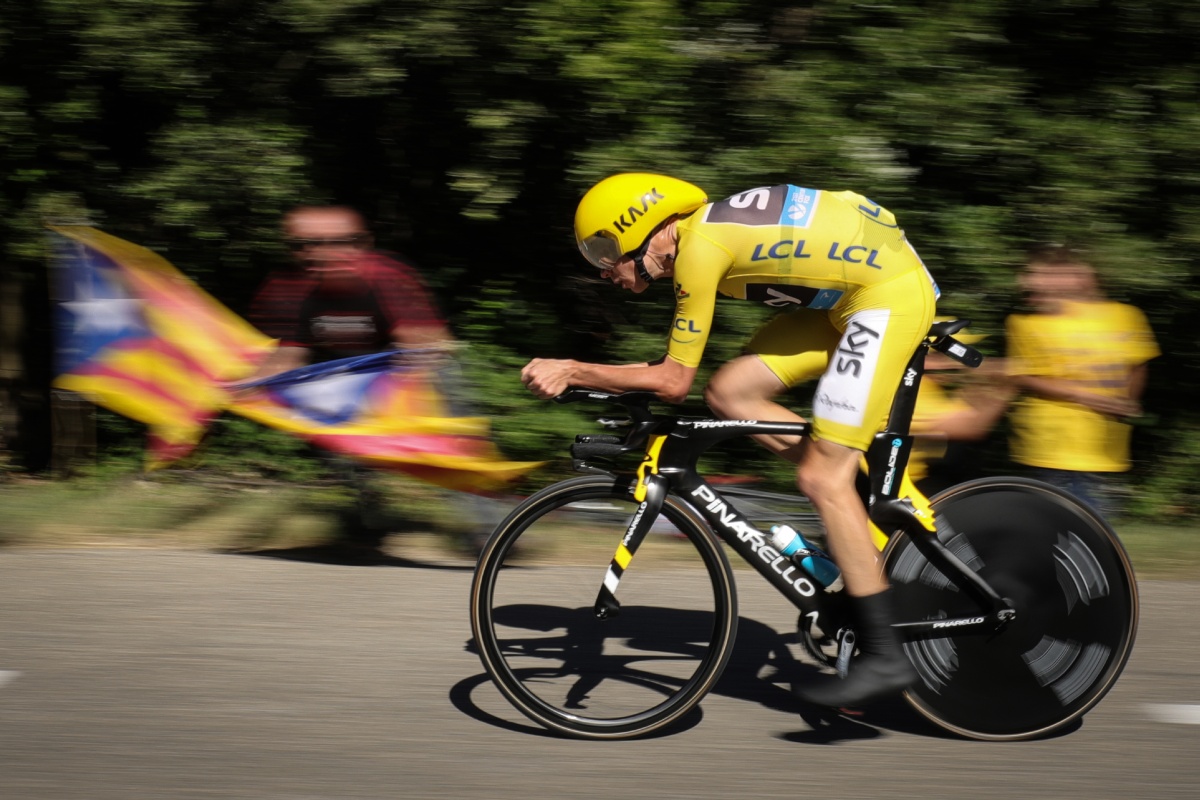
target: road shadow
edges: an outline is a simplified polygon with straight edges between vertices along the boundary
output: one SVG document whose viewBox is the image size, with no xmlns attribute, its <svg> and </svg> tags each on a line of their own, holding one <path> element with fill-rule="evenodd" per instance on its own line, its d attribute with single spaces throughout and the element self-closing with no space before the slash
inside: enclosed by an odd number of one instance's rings
<svg viewBox="0 0 1200 800">
<path fill-rule="evenodd" d="M 683 687 L 705 654 L 712 630 L 712 613 L 654 606 L 624 606 L 617 617 L 598 621 L 591 606 L 572 609 L 536 604 L 511 604 L 493 611 L 503 656 L 515 675 L 543 700 L 571 714 L 605 716 L 608 702 L 639 700 L 638 711 L 662 702 Z M 730 661 L 709 693 L 751 703 L 799 718 L 808 728 L 775 734 L 778 738 L 799 744 L 829 745 L 877 738 L 893 733 L 943 740 L 969 739 L 930 722 L 899 696 L 856 711 L 832 710 L 800 701 L 791 691 L 822 670 L 795 657 L 798 633 L 781 634 L 770 626 L 742 616 Z M 449 699 L 459 711 L 481 722 L 508 730 L 547 736 L 549 732 L 536 724 L 512 722 L 480 708 L 471 698 L 474 690 L 489 682 L 487 673 L 477 673 L 453 685 Z M 679 721 L 653 734 L 664 737 L 697 725 L 703 716 L 699 705 Z M 1070 734 L 1081 726 L 1078 721 L 1053 734 L 1053 738 Z M 473 638 L 464 644 L 468 652 L 480 652 Z M 632 713 L 631 707 L 623 707 L 620 714 Z"/>
<path fill-rule="evenodd" d="M 803 744 L 834 744 L 855 739 L 876 738 L 886 731 L 942 740 L 978 741 L 974 738 L 957 734 L 938 726 L 921 715 L 900 696 L 873 705 L 860 711 L 838 711 L 807 706 L 799 713 L 810 730 L 790 732 L 780 735 L 780 739 Z M 1073 733 L 1082 727 L 1082 720 L 1076 720 L 1048 735 L 1032 737 L 1036 740 L 1056 739 Z"/>
<path fill-rule="evenodd" d="M 376 567 L 395 567 L 415 569 L 467 572 L 474 570 L 473 563 L 452 564 L 417 560 L 391 554 L 380 548 L 351 545 L 336 542 L 302 547 L 250 549 L 234 548 L 222 550 L 223 554 L 315 563 L 337 566 Z"/>
<path fill-rule="evenodd" d="M 220 551 L 227 554 L 241 555 L 342 566 L 394 567 L 454 571 L 469 571 L 474 569 L 482 539 L 468 535 L 469 531 L 443 529 L 421 516 L 409 516 L 395 506 L 378 500 L 317 498 L 299 500 L 296 510 L 299 515 L 318 518 L 315 542 L 298 546 L 284 543 L 296 541 L 288 514 L 276 514 L 262 517 L 254 528 L 243 532 L 237 541 Z M 437 546 L 405 547 L 404 540 L 411 535 L 429 539 L 430 532 L 436 534 Z M 415 557 L 410 553 L 396 550 L 426 550 Z"/>
<path fill-rule="evenodd" d="M 474 701 L 473 694 L 475 690 L 485 686 L 495 691 L 490 678 L 486 673 L 477 673 L 454 684 L 448 694 L 449 700 L 455 708 L 465 715 L 496 728 L 529 735 L 553 738 L 562 738 L 560 734 L 529 721 L 516 722 L 489 712 L 482 708 Z M 643 740 L 666 737 L 686 731 L 698 725 L 703 720 L 703 709 L 697 706 L 671 725 L 653 733 L 638 738 Z M 516 715 L 517 711 L 513 708 L 512 713 Z"/>
<path fill-rule="evenodd" d="M 642 606 L 624 607 L 617 618 L 597 621 L 591 607 L 568 609 L 530 603 L 500 607 L 493 613 L 504 637 L 500 644 L 506 659 L 513 665 L 514 673 L 553 704 L 577 714 L 600 713 L 591 707 L 591 701 L 621 691 L 644 698 L 647 706 L 662 701 L 680 689 L 692 672 L 680 669 L 680 664 L 698 661 L 704 654 L 711 631 L 711 614 L 681 609 Z M 748 702 L 801 718 L 811 730 L 783 735 L 789 741 L 826 744 L 881 736 L 879 725 L 893 730 L 929 734 L 934 726 L 922 724 L 904 704 L 883 713 L 874 710 L 870 718 L 851 719 L 839 713 L 807 705 L 794 696 L 791 689 L 821 671 L 793 656 L 796 634 L 782 635 L 771 627 L 748 617 L 740 617 L 736 641 L 728 663 L 710 693 Z M 509 730 L 545 735 L 547 731 L 536 725 L 516 724 L 481 709 L 471 698 L 472 691 L 490 680 L 483 672 L 460 681 L 450 691 L 450 701 L 461 712 L 482 722 Z M 700 705 L 679 721 L 654 735 L 670 735 L 699 724 Z M 465 644 L 467 651 L 479 653 L 474 638 Z"/>
</svg>

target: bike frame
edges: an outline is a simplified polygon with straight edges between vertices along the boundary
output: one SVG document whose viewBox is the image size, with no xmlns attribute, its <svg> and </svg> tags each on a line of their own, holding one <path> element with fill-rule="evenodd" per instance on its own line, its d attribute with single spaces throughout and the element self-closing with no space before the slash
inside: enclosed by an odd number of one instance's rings
<svg viewBox="0 0 1200 800">
<path fill-rule="evenodd" d="M 559 400 L 599 399 L 620 403 L 629 410 L 634 428 L 625 438 L 612 435 L 580 435 L 572 449 L 577 470 L 609 473 L 590 464 L 588 459 L 644 450 L 644 459 L 630 479 L 629 491 L 640 504 L 627 528 L 597 596 L 594 613 L 602 619 L 620 611 L 616 593 L 622 575 L 660 513 L 668 494 L 675 494 L 706 520 L 713 531 L 814 623 L 827 611 L 830 594 L 792 559 L 779 553 L 768 537 L 696 471 L 700 455 L 719 443 L 737 437 L 759 435 L 808 436 L 812 427 L 807 423 L 701 419 L 653 415 L 647 408 L 652 395 L 644 392 L 617 394 L 574 389 Z M 870 518 L 887 537 L 901 531 L 911 537 L 920 552 L 956 586 L 973 597 L 979 605 L 979 614 L 945 619 L 898 622 L 895 627 L 908 640 L 996 632 L 1015 619 L 1015 608 L 958 558 L 938 538 L 938 527 L 945 528 L 923 496 L 899 493 L 913 442 L 909 429 L 927 353 L 931 346 L 974 367 L 983 359 L 976 351 L 950 337 L 955 328 L 939 335 L 936 325 L 930 339 L 923 341 L 908 363 L 884 430 L 877 435 L 867 454 L 870 494 L 865 500 Z"/>
</svg>

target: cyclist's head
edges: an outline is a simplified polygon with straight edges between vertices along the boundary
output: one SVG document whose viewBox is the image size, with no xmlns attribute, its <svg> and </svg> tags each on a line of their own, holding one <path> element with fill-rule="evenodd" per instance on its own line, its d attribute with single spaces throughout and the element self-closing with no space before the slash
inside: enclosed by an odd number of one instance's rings
<svg viewBox="0 0 1200 800">
<path fill-rule="evenodd" d="M 575 214 L 574 229 L 579 250 L 589 262 L 601 270 L 611 270 L 624 255 L 633 258 L 640 277 L 649 282 L 642 260 L 651 237 L 659 227 L 674 217 L 695 211 L 707 202 L 706 193 L 697 186 L 669 176 L 646 173 L 621 173 L 604 179 L 591 188 L 580 201 Z"/>
</svg>

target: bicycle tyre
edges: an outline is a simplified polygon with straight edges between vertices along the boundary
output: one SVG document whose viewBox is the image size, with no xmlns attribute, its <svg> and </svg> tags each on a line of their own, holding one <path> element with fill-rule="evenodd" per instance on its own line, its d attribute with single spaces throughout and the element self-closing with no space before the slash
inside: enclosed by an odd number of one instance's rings
<svg viewBox="0 0 1200 800">
<path fill-rule="evenodd" d="M 906 642 L 904 648 L 922 678 L 906 692 L 906 699 L 920 714 L 944 729 L 972 739 L 999 741 L 1042 738 L 1062 729 L 1094 707 L 1117 681 L 1131 652 L 1137 629 L 1139 603 L 1135 576 L 1126 551 L 1112 528 L 1094 511 L 1065 492 L 1038 481 L 1016 478 L 984 478 L 952 487 L 933 498 L 941 541 L 1016 606 L 1017 618 L 997 634 L 919 639 Z M 926 560 L 906 534 L 898 534 L 884 551 L 884 567 L 894 590 L 899 621 L 977 615 L 979 605 L 954 587 Z"/>
<path fill-rule="evenodd" d="M 737 631 L 737 607 L 733 572 L 718 540 L 691 505 L 669 494 L 661 512 L 673 530 L 673 539 L 651 532 L 622 576 L 617 593 L 622 609 L 613 619 L 597 619 L 593 605 L 615 551 L 639 505 L 630 495 L 628 479 L 596 475 L 567 480 L 544 489 L 524 501 L 499 525 L 481 552 L 471 589 L 471 630 L 484 667 L 505 698 L 528 718 L 557 733 L 584 739 L 619 739 L 645 735 L 669 726 L 693 709 L 716 682 L 730 657 Z M 614 520 L 612 514 L 571 513 L 573 504 L 579 509 L 620 504 L 629 512 Z"/>
</svg>

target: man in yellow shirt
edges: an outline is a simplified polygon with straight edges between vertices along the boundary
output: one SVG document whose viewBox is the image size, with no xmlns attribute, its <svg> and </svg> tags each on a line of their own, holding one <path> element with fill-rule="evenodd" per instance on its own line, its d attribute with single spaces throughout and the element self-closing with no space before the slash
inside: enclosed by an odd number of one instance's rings
<svg viewBox="0 0 1200 800">
<path fill-rule="evenodd" d="M 831 706 L 855 706 L 900 691 L 917 678 L 891 625 L 890 591 L 878 565 L 878 554 L 869 532 L 867 513 L 854 487 L 862 454 L 882 427 L 907 361 L 929 330 L 938 290 L 890 211 L 854 192 L 817 190 L 792 185 L 760 186 L 711 203 L 701 188 L 668 176 L 629 172 L 604 179 L 585 194 L 576 211 L 575 230 L 581 253 L 613 283 L 640 294 L 656 279 L 674 282 L 675 308 L 663 358 L 644 364 L 600 365 L 565 359 L 534 359 L 522 371 L 523 382 L 539 397 L 554 397 L 573 385 L 611 391 L 650 390 L 668 402 L 681 402 L 688 396 L 713 324 L 717 295 L 761 302 L 787 312 L 773 319 L 747 346 L 748 354 L 722 365 L 705 390 L 705 400 L 719 417 L 800 422 L 799 416 L 775 402 L 775 397 L 797 383 L 817 376 L 811 438 L 762 436 L 759 442 L 797 464 L 797 483 L 821 516 L 856 617 L 860 655 L 844 679 L 829 676 L 802 689 L 804 699 Z"/>
<path fill-rule="evenodd" d="M 1016 462 L 1034 468 L 1034 476 L 1068 491 L 1105 513 L 1110 513 L 1108 477 L 1127 470 L 1131 467 L 1130 450 L 1131 427 L 1126 420 L 1141 414 L 1140 398 L 1146 382 L 1147 362 L 1161 354 L 1144 314 L 1135 307 L 1103 299 L 1097 290 L 1094 270 L 1068 248 L 1054 247 L 1035 251 L 1020 278 L 1035 313 L 1011 315 L 1007 320 L 1009 371 L 1024 394 L 1011 414 L 1011 456 Z"/>
</svg>

